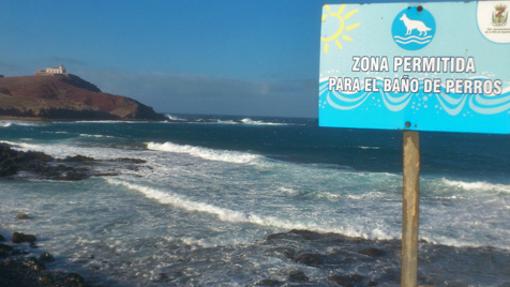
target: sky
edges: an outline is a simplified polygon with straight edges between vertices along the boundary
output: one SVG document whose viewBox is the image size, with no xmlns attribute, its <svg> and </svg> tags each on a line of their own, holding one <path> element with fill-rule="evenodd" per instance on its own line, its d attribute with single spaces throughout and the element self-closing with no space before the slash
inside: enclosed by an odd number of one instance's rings
<svg viewBox="0 0 510 287">
<path fill-rule="evenodd" d="M 62 64 L 71 72 L 95 84 L 105 92 L 128 96 L 154 107 L 158 112 L 193 114 L 211 114 L 298 117 L 317 117 L 317 110 L 321 8 L 325 1 L 303 0 L 222 0 L 208 1 L 188 0 L 184 1 L 170 0 L 110 0 L 63 1 L 55 0 L 0 0 L 0 73 L 6 76 L 29 75 L 42 68 Z"/>
</svg>

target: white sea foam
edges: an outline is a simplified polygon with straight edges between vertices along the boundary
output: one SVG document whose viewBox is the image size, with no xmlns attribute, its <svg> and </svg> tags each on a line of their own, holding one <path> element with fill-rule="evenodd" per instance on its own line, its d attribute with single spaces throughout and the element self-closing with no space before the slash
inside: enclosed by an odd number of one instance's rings
<svg viewBox="0 0 510 287">
<path fill-rule="evenodd" d="M 286 187 L 282 186 L 277 189 L 277 190 L 282 193 L 284 193 L 290 195 L 294 195 L 298 194 L 298 191 L 292 188 L 288 187 Z"/>
<path fill-rule="evenodd" d="M 249 118 L 245 118 L 240 121 L 243 124 L 247 125 L 251 125 L 264 126 L 262 125 L 271 126 L 278 126 L 287 125 L 286 123 L 268 122 L 263 121 L 253 120 Z"/>
<path fill-rule="evenodd" d="M 368 150 L 379 150 L 380 148 L 381 147 L 367 146 L 358 146 L 359 149 Z"/>
<path fill-rule="evenodd" d="M 147 149 L 157 151 L 169 152 L 173 153 L 186 154 L 195 157 L 201 158 L 206 160 L 226 162 L 230 163 L 243 164 L 252 163 L 258 160 L 261 156 L 255 154 L 240 152 L 225 150 L 218 150 L 195 146 L 187 145 L 181 145 L 170 142 L 161 143 L 149 142 L 147 145 Z"/>
<path fill-rule="evenodd" d="M 470 182 L 454 180 L 449 180 L 444 178 L 440 181 L 445 185 L 452 187 L 460 188 L 467 191 L 487 191 L 506 192 L 510 193 L 510 185 L 498 184 L 491 183 L 480 181 Z"/>
<path fill-rule="evenodd" d="M 212 122 L 216 124 L 220 124 L 235 125 L 240 123 L 233 120 L 217 120 L 214 122 Z"/>
<path fill-rule="evenodd" d="M 185 119 L 178 117 L 174 115 L 168 114 L 166 114 L 166 116 L 169 120 L 174 121 L 186 121 Z"/>
<path fill-rule="evenodd" d="M 40 123 L 30 122 L 12 121 L 0 121 L 0 127 L 4 127 L 5 128 L 13 126 L 32 126 L 43 125 Z"/>
<path fill-rule="evenodd" d="M 79 135 L 79 136 L 83 137 L 87 137 L 104 138 L 115 138 L 112 136 L 107 135 L 93 134 L 86 134 L 82 133 L 80 134 Z"/>
<path fill-rule="evenodd" d="M 169 205 L 189 212 L 198 212 L 207 213 L 213 215 L 224 222 L 253 224 L 266 227 L 288 230 L 294 229 L 307 230 L 324 233 L 335 233 L 353 237 L 359 237 L 373 239 L 391 239 L 392 237 L 383 231 L 378 229 L 374 229 L 369 232 L 364 232 L 355 229 L 350 226 L 346 227 L 334 227 L 330 225 L 321 225 L 314 222 L 309 222 L 302 220 L 294 221 L 273 216 L 264 216 L 248 212 L 237 211 L 226 208 L 220 207 L 207 203 L 195 201 L 181 195 L 168 191 L 164 191 L 154 188 L 111 178 L 105 180 L 110 184 L 120 186 L 141 193 L 146 197 L 165 205 Z"/>
<path fill-rule="evenodd" d="M 45 144 L 22 142 L 4 141 L 0 141 L 0 143 L 3 143 L 11 145 L 13 149 L 23 151 L 31 151 L 42 152 L 55 158 L 61 159 L 70 156 L 81 155 L 91 157 L 98 160 L 105 160 L 116 159 L 122 157 L 136 158 L 143 159 L 146 157 L 138 151 L 123 150 L 111 148 L 89 147 L 83 147 L 74 145 L 60 144 Z"/>
</svg>

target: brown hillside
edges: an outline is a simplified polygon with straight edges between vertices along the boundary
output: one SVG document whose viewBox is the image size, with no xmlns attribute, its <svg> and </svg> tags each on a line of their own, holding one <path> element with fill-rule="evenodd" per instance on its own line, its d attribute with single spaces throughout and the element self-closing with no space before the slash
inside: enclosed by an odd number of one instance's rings
<svg viewBox="0 0 510 287">
<path fill-rule="evenodd" d="M 164 116 L 153 111 L 153 109 L 130 98 L 104 93 L 94 85 L 74 75 L 43 75 L 0 78 L 0 116 L 25 117 L 30 117 L 46 119 L 70 119 L 93 120 L 107 120 L 111 119 L 126 120 L 163 120 Z"/>
</svg>

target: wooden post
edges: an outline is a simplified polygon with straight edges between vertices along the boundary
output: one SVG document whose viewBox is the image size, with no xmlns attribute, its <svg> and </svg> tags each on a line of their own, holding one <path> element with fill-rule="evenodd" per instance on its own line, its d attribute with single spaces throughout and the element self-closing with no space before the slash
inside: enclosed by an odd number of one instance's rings
<svg viewBox="0 0 510 287">
<path fill-rule="evenodd" d="M 403 140 L 403 216 L 402 231 L 401 254 L 401 287 L 417 287 L 418 254 L 418 240 L 419 218 L 419 189 L 420 167 L 420 150 L 419 133 L 411 131 L 404 131 Z"/>
</svg>

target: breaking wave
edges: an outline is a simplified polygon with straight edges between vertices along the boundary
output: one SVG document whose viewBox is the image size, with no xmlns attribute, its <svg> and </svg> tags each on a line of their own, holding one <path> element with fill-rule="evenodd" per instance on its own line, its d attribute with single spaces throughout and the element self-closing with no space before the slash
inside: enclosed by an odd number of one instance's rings
<svg viewBox="0 0 510 287">
<path fill-rule="evenodd" d="M 137 184 L 127 182 L 116 179 L 109 178 L 105 180 L 110 184 L 120 186 L 141 193 L 146 197 L 162 204 L 168 205 L 190 212 L 199 212 L 206 213 L 216 216 L 220 221 L 235 223 L 245 223 L 274 228 L 289 230 L 296 229 L 307 230 L 324 233 L 335 233 L 353 237 L 358 237 L 370 239 L 389 239 L 393 238 L 381 230 L 375 229 L 367 233 L 347 227 L 341 227 L 323 226 L 314 222 L 298 222 L 273 216 L 264 216 L 249 212 L 244 212 L 216 206 L 211 204 L 192 200 L 184 196 L 175 193 Z"/>
<path fill-rule="evenodd" d="M 186 119 L 181 118 L 170 114 L 166 114 L 167 119 L 171 121 L 186 121 Z"/>
<path fill-rule="evenodd" d="M 260 125 L 273 126 L 278 126 L 287 125 L 286 123 L 268 122 L 256 120 L 253 120 L 249 118 L 245 118 L 240 121 L 242 124 L 249 125 L 255 125 L 262 126 Z"/>
<path fill-rule="evenodd" d="M 366 150 L 379 150 L 380 148 L 381 147 L 369 146 L 358 146 L 359 149 Z"/>
<path fill-rule="evenodd" d="M 207 148 L 195 146 L 187 145 L 181 145 L 170 142 L 161 143 L 149 142 L 146 145 L 149 150 L 168 152 L 174 153 L 185 154 L 195 157 L 201 158 L 206 160 L 215 161 L 227 162 L 228 163 L 243 164 L 252 163 L 261 158 L 261 156 L 259 155 L 234 151 L 224 150 L 218 150 Z"/>
<path fill-rule="evenodd" d="M 84 133 L 78 135 L 82 137 L 86 137 L 103 138 L 115 138 L 112 136 L 107 135 L 93 134 L 82 134 Z"/>
<path fill-rule="evenodd" d="M 490 191 L 510 193 L 510 185 L 498 184 L 490 183 L 481 181 L 469 182 L 457 180 L 449 180 L 444 178 L 440 180 L 444 185 L 448 186 L 462 189 L 468 191 Z"/>
<path fill-rule="evenodd" d="M 41 125 L 41 123 L 29 122 L 10 121 L 9 121 L 1 121 L 0 123 L 0 127 L 3 128 L 7 128 L 13 126 L 36 126 Z"/>
</svg>

